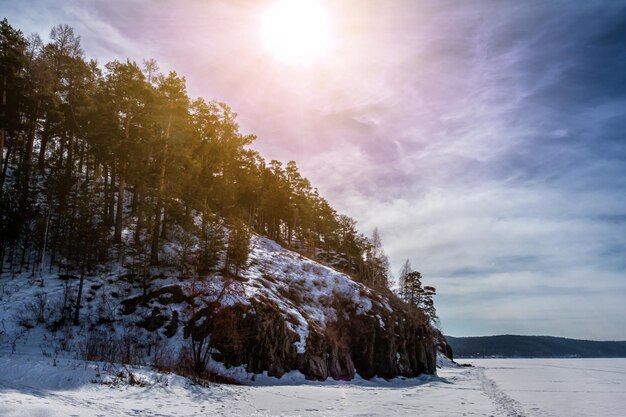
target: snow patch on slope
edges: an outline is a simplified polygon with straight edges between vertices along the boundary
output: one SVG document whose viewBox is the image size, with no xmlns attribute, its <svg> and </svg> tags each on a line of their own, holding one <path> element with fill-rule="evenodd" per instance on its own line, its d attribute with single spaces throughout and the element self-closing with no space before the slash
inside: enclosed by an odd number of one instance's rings
<svg viewBox="0 0 626 417">
<path fill-rule="evenodd" d="M 250 281 L 246 284 L 246 296 L 253 298 L 267 297 L 276 303 L 287 320 L 289 328 L 299 335 L 299 341 L 295 343 L 298 354 L 306 350 L 306 343 L 311 323 L 324 329 L 329 322 L 336 321 L 338 312 L 331 305 L 331 300 L 339 297 L 352 300 L 357 307 L 357 315 L 367 314 L 371 310 L 373 293 L 366 287 L 352 280 L 349 276 L 322 265 L 296 253 L 285 249 L 271 240 L 254 234 L 251 241 L 251 248 L 249 266 L 241 275 Z M 387 309 L 391 309 L 386 301 L 381 299 Z M 297 298 L 297 303 L 290 300 Z"/>
</svg>

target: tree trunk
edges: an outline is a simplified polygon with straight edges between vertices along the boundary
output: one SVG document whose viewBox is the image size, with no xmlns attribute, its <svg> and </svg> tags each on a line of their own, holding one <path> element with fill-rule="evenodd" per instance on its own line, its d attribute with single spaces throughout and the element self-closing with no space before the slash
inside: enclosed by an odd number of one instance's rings
<svg viewBox="0 0 626 417">
<path fill-rule="evenodd" d="M 5 123 L 6 119 L 7 90 L 7 78 L 6 71 L 3 77 L 2 96 L 2 118 L 3 124 Z M 0 168 L 3 168 L 3 161 L 4 149 L 5 137 L 6 133 L 4 125 L 3 125 L 0 129 Z M 4 169 L 2 173 L 2 178 L 0 178 L 0 196 L 2 193 L 2 188 L 4 180 Z M 1 266 L 0 269 L 1 272 Z"/>
<path fill-rule="evenodd" d="M 136 244 L 139 245 L 140 241 L 141 230 L 143 229 L 143 222 L 144 224 L 143 215 L 143 198 L 144 188 L 143 183 L 139 185 L 135 186 L 136 193 L 135 202 L 135 210 L 137 218 L 136 229 L 135 228 L 134 239 Z"/>
<path fill-rule="evenodd" d="M 168 148 L 168 144 L 170 135 L 172 120 L 172 115 L 170 111 L 166 133 L 160 170 L 159 187 L 157 206 L 155 216 L 155 220 L 152 237 L 151 252 L 150 258 L 153 265 L 158 263 L 159 237 L 161 230 L 161 213 L 163 205 L 162 198 L 163 192 L 165 188 L 165 182 L 166 164 Z"/>
<path fill-rule="evenodd" d="M 22 172 L 19 178 L 20 183 L 20 198 L 19 205 L 21 213 L 26 213 L 30 193 L 29 184 L 30 186 L 31 168 L 31 162 L 33 146 L 36 130 L 37 115 L 39 110 L 39 101 L 38 101 L 29 120 L 29 128 L 25 146 L 24 154 L 22 160 Z"/>
<path fill-rule="evenodd" d="M 132 187 L 132 195 L 131 214 L 135 215 L 137 211 L 137 205 L 138 189 L 137 185 L 136 185 Z"/>
<path fill-rule="evenodd" d="M 163 208 L 162 223 L 161 227 L 160 238 L 162 239 L 166 239 L 167 237 L 167 227 L 169 219 L 168 218 L 167 214 L 168 214 L 167 210 L 164 206 Z"/>
<path fill-rule="evenodd" d="M 23 183 L 26 187 L 30 181 L 31 168 L 32 162 L 32 153 L 35 136 L 37 128 L 37 121 L 40 105 L 40 100 L 38 100 L 30 119 L 29 124 L 29 128 L 23 161 Z"/>
<path fill-rule="evenodd" d="M 109 203 L 109 189 L 110 191 L 109 182 L 109 174 L 108 165 L 105 163 L 103 163 L 103 175 L 104 179 L 103 183 L 104 185 L 103 189 L 104 199 L 104 206 L 102 207 L 103 213 L 103 217 L 106 225 L 109 226 L 111 225 L 109 215 L 109 209 L 108 211 Z"/>
<path fill-rule="evenodd" d="M 109 222 L 112 226 L 114 222 L 115 202 L 115 187 L 117 174 L 115 168 L 117 164 L 113 163 L 111 168 L 110 185 L 109 192 L 108 211 L 108 215 Z"/>
<path fill-rule="evenodd" d="M 51 209 L 52 208 L 48 207 L 45 226 L 43 238 L 43 242 L 42 247 L 40 263 L 41 285 L 43 288 L 44 284 L 43 274 L 45 263 L 45 257 L 47 246 L 49 226 L 50 225 Z"/>
<path fill-rule="evenodd" d="M 81 306 L 81 301 L 84 283 L 85 268 L 83 264 L 83 266 L 81 272 L 78 291 L 76 304 L 75 307 L 75 311 L 73 323 L 75 325 L 79 325 L 79 314 Z"/>
<path fill-rule="evenodd" d="M 115 223 L 114 239 L 115 243 L 121 243 L 122 239 L 121 239 L 123 223 L 124 196 L 126 183 L 124 171 L 125 169 L 123 166 L 119 175 L 119 183 L 117 205 Z"/>
<path fill-rule="evenodd" d="M 161 225 L 161 212 L 162 206 L 160 197 L 157 202 L 157 205 L 153 230 L 151 243 L 150 264 L 154 265 L 158 264 L 159 260 L 158 256 L 159 246 L 159 237 Z"/>
<path fill-rule="evenodd" d="M 57 163 L 58 169 L 60 171 L 62 171 L 65 150 L 66 144 L 66 138 L 65 133 L 64 131 L 62 135 L 59 139 L 59 151 Z"/>
<path fill-rule="evenodd" d="M 3 166 L 4 149 L 5 135 L 5 130 L 6 129 L 2 128 L 0 130 L 0 170 Z M 0 185 L 1 186 L 2 186 L 1 182 Z"/>
<path fill-rule="evenodd" d="M 74 146 L 75 148 L 74 139 L 74 134 L 72 129 L 70 129 L 69 133 L 69 137 L 67 147 L 68 153 L 66 163 L 66 174 L 69 178 L 70 177 L 72 173 L 74 162 Z"/>
<path fill-rule="evenodd" d="M 85 172 L 85 173 L 88 178 L 89 174 L 89 166 L 88 161 L 85 161 L 85 145 L 84 141 L 81 141 L 81 144 L 79 154 L 78 172 L 81 173 Z M 84 171 L 83 169 L 83 165 L 84 163 L 86 169 Z"/>
<path fill-rule="evenodd" d="M 115 221 L 114 241 L 117 243 L 121 243 L 121 235 L 123 224 L 124 195 L 126 183 L 126 171 L 127 165 L 125 161 L 124 162 L 120 161 L 118 177 L 119 175 L 119 184 L 116 216 Z M 121 142 L 128 142 L 130 133 L 130 126 L 131 116 L 126 116 L 124 136 Z"/>
<path fill-rule="evenodd" d="M 44 170 L 45 159 L 45 155 L 47 146 L 49 140 L 50 132 L 50 124 L 49 120 L 46 120 L 44 126 L 41 139 L 38 159 L 37 168 L 38 171 L 41 172 Z"/>
<path fill-rule="evenodd" d="M 2 171 L 0 179 L 0 196 L 2 193 L 3 187 L 6 176 L 11 155 L 13 148 L 13 143 L 15 140 L 13 137 L 13 139 L 9 144 L 7 148 L 6 155 L 4 159 L 4 164 L 2 168 Z"/>
</svg>

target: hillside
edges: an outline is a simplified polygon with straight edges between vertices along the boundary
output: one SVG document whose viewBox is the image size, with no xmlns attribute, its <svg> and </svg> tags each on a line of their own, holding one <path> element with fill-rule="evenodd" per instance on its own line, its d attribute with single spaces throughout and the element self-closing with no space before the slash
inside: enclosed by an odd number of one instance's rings
<svg viewBox="0 0 626 417">
<path fill-rule="evenodd" d="M 0 345 L 5 353 L 33 352 L 54 358 L 68 356 L 119 364 L 146 365 L 195 377 L 247 380 L 264 373 L 273 378 L 293 371 L 316 380 L 408 376 L 435 372 L 435 343 L 443 352 L 450 352 L 432 323 L 438 323 L 433 303 L 435 288 L 413 282 L 411 298 L 392 295 L 390 264 L 376 228 L 370 239 L 358 231 L 354 219 L 336 212 L 293 162 L 267 161 L 251 147 L 256 137 L 240 130 L 235 112 L 225 103 L 189 97 L 185 78 L 174 71 L 160 74 L 156 61 L 145 59 L 142 66 L 130 60 L 114 60 L 102 66 L 86 57 L 77 34 L 67 25 L 54 26 L 47 43 L 34 36 L 27 38 L 4 19 L 0 23 L 0 93 L 3 97 L 0 111 Z"/>
<path fill-rule="evenodd" d="M 79 284 L 78 277 L 49 273 L 42 281 L 30 279 L 26 276 L 11 278 L 6 274 L 0 277 L 0 316 L 4 327 L 0 335 L 0 350 L 5 353 L 35 353 L 54 358 L 68 356 L 108 362 L 148 365 L 185 374 L 202 374 L 202 368 L 208 368 L 212 374 L 247 382 L 262 374 L 279 377 L 295 370 L 308 379 L 324 380 L 328 378 L 350 380 L 357 374 L 366 378 L 377 376 L 389 378 L 435 372 L 434 332 L 421 312 L 404 304 L 388 291 L 375 291 L 334 270 L 286 249 L 266 238 L 254 234 L 252 238 L 249 262 L 236 278 L 217 273 L 194 279 L 167 268 L 151 269 L 153 275 L 147 284 L 122 263 L 112 263 L 95 275 L 85 278 L 85 298 L 80 313 L 81 326 L 73 326 L 67 312 L 68 298 Z"/>
<path fill-rule="evenodd" d="M 458 337 L 446 336 L 446 339 L 452 348 L 456 358 L 479 358 L 488 357 L 511 358 L 558 358 L 567 357 L 590 358 L 621 358 L 626 357 L 626 341 L 600 341 L 582 340 L 545 336 L 498 335 L 500 336 L 468 337 Z"/>
<path fill-rule="evenodd" d="M 295 162 L 269 161 L 252 148 L 256 136 L 241 131 L 234 111 L 225 103 L 188 96 L 185 77 L 174 72 L 160 73 L 155 60 L 144 60 L 143 65 L 123 58 L 100 65 L 84 56 L 79 37 L 67 24 L 53 27 L 48 44 L 27 38 L 5 20 L 0 22 L 0 66 L 5 69 L 0 74 L 0 223 L 0 271 L 39 273 L 44 259 L 73 273 L 90 272 L 122 252 L 132 252 L 139 263 L 155 266 L 171 265 L 163 248 L 177 231 L 180 246 L 193 248 L 174 262 L 203 274 L 213 271 L 217 254 L 223 247 L 221 227 L 224 222 L 232 229 L 246 228 L 313 257 L 322 252 L 331 259 L 340 254 L 338 266 L 370 287 L 385 287 L 389 281 L 388 261 L 376 232 L 371 239 L 358 231 L 355 220 L 338 213 L 299 170 Z"/>
</svg>

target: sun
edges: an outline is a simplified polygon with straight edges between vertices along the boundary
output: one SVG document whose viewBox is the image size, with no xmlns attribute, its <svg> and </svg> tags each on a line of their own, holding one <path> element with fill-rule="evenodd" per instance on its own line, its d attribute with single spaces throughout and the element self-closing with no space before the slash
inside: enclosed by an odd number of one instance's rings
<svg viewBox="0 0 626 417">
<path fill-rule="evenodd" d="M 261 37 L 263 45 L 272 55 L 276 59 L 286 64 L 297 66 L 308 66 L 326 55 L 331 47 L 331 36 L 330 19 L 323 7 L 318 2 L 311 0 L 279 0 L 271 5 L 262 16 L 261 23 Z"/>
</svg>

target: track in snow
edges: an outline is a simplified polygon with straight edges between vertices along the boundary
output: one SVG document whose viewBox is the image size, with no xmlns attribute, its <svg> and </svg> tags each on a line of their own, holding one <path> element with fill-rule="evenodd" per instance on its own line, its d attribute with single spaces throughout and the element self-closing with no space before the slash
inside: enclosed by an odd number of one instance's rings
<svg viewBox="0 0 626 417">
<path fill-rule="evenodd" d="M 504 413 L 509 417 L 526 417 L 523 411 L 521 404 L 514 400 L 498 387 L 497 384 L 486 376 L 484 368 L 474 368 L 480 382 L 482 391 L 494 402 L 498 410 Z"/>
</svg>

